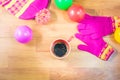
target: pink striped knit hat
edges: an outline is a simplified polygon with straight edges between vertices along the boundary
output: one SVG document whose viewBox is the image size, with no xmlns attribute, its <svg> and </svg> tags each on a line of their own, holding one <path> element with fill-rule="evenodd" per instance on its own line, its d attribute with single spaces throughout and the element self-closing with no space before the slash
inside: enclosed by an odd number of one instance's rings
<svg viewBox="0 0 120 80">
<path fill-rule="evenodd" d="M 42 9 L 47 7 L 49 2 L 49 0 L 0 0 L 0 5 L 1 5 L 7 9 L 8 11 L 9 12 L 15 16 L 21 19 L 26 19 L 26 20 L 35 18 L 36 13 L 40 11 Z"/>
</svg>

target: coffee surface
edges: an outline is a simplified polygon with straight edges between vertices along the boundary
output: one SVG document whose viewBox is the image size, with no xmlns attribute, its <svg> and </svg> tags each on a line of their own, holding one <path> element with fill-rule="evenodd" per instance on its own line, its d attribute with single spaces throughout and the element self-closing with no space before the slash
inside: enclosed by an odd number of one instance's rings
<svg viewBox="0 0 120 80">
<path fill-rule="evenodd" d="M 63 43 L 57 43 L 54 47 L 54 54 L 59 57 L 63 57 L 66 53 L 67 52 L 67 48 L 65 44 Z"/>
</svg>

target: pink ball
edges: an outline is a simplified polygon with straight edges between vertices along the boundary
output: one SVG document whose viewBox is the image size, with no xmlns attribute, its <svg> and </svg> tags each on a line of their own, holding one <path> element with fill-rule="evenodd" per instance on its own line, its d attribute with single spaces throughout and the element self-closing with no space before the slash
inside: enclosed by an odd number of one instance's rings
<svg viewBox="0 0 120 80">
<path fill-rule="evenodd" d="M 14 36 L 17 41 L 24 44 L 29 42 L 30 40 L 31 42 L 32 36 L 32 31 L 28 26 L 24 25 L 25 26 L 19 26 L 16 30 Z"/>
</svg>

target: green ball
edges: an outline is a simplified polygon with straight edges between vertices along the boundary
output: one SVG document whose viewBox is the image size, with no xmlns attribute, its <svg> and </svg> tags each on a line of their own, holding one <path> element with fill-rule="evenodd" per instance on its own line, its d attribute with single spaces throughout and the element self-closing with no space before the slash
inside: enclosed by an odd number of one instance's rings
<svg viewBox="0 0 120 80">
<path fill-rule="evenodd" d="M 66 10 L 72 5 L 73 1 L 71 0 L 54 0 L 57 7 L 62 10 Z"/>
</svg>

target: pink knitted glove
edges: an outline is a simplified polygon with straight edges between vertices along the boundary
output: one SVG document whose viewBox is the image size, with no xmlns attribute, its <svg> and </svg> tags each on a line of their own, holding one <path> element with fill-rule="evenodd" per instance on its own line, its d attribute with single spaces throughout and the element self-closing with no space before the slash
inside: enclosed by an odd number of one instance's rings
<svg viewBox="0 0 120 80">
<path fill-rule="evenodd" d="M 105 36 L 110 34 L 114 32 L 115 29 L 114 20 L 110 17 L 94 16 L 86 15 L 84 20 L 79 23 L 78 26 L 78 30 L 81 34 L 82 35 L 88 35 L 92 34 L 91 37 L 93 38 L 97 38 Z"/>
<path fill-rule="evenodd" d="M 85 19 L 80 22 L 82 23 L 79 23 L 77 28 L 79 32 L 80 33 L 75 34 L 76 38 L 78 38 L 78 39 L 83 41 L 83 42 L 87 44 L 85 45 L 81 45 L 83 44 L 78 45 L 78 49 L 81 50 L 83 50 L 89 52 L 94 55 L 100 58 L 100 59 L 107 60 L 108 60 L 110 56 L 113 52 L 114 51 L 112 47 L 105 42 L 104 41 L 102 38 L 104 38 L 102 37 L 110 34 L 113 33 L 115 28 L 114 24 L 114 20 L 110 17 L 93 16 L 91 16 L 86 14 Z"/>
<path fill-rule="evenodd" d="M 103 60 L 108 60 L 111 55 L 113 52 L 114 51 L 112 47 L 105 42 L 104 41 L 102 38 L 93 39 L 92 40 L 91 35 L 87 35 L 83 36 L 82 34 L 79 33 L 75 34 L 76 38 L 78 38 L 78 39 L 83 41 L 83 42 L 87 44 L 85 45 L 82 44 L 78 45 L 78 49 L 81 50 L 89 52 L 99 58 Z"/>
</svg>

